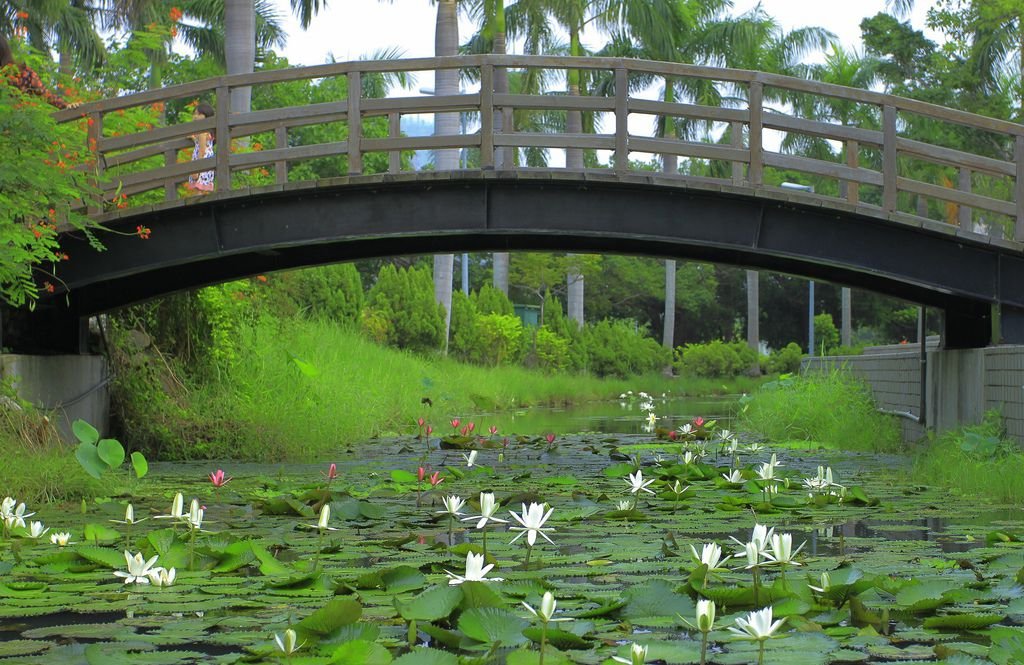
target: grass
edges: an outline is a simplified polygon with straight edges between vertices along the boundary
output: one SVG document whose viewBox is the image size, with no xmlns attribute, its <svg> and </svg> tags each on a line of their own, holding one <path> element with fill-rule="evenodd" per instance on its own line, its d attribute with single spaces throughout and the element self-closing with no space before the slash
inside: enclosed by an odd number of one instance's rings
<svg viewBox="0 0 1024 665">
<path fill-rule="evenodd" d="M 899 426 L 894 417 L 880 414 L 877 410 L 869 389 L 860 381 L 842 369 L 828 372 L 812 373 L 801 376 L 783 376 L 778 380 L 764 385 L 741 409 L 738 429 L 756 432 L 773 441 L 805 440 L 837 443 L 840 448 L 849 450 L 884 451 L 897 450 L 901 444 Z"/>
<path fill-rule="evenodd" d="M 346 444 L 366 441 L 372 437 L 414 432 L 416 418 L 423 417 L 441 432 L 451 418 L 487 411 L 498 411 L 541 405 L 560 405 L 613 398 L 628 390 L 679 395 L 730 393 L 753 390 L 758 379 L 676 379 L 657 374 L 627 379 L 600 379 L 582 375 L 548 374 L 519 367 L 484 368 L 443 358 L 428 358 L 383 347 L 330 323 L 298 319 L 285 322 L 259 322 L 242 332 L 239 347 L 245 350 L 245 359 L 223 374 L 220 381 L 193 389 L 193 408 L 206 410 L 205 421 L 218 415 L 238 424 L 238 430 L 215 440 L 202 442 L 205 456 L 241 457 L 255 460 L 318 459 Z"/>
<path fill-rule="evenodd" d="M 915 456 L 911 474 L 913 479 L 921 484 L 944 486 L 956 494 L 972 497 L 985 497 L 1002 503 L 1019 503 L 1024 497 L 1024 456 L 1015 443 L 1006 439 L 999 412 L 989 412 L 982 423 L 946 432 L 938 436 L 930 436 L 925 445 Z"/>
</svg>

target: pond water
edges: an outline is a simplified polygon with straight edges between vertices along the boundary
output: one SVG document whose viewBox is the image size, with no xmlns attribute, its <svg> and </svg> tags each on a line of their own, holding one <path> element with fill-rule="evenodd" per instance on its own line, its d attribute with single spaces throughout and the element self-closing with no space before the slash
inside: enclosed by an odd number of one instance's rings
<svg viewBox="0 0 1024 665">
<path fill-rule="evenodd" d="M 679 456 L 702 449 L 699 442 L 675 443 L 647 434 L 564 434 L 588 428 L 564 426 L 552 441 L 522 436 L 470 441 L 480 452 L 468 468 L 459 437 L 423 439 L 407 436 L 338 448 L 337 478 L 327 482 L 328 465 L 221 465 L 233 480 L 217 489 L 206 479 L 214 464 L 159 464 L 128 492 L 72 506 L 44 506 L 35 517 L 55 531 L 70 531 L 74 542 L 64 548 L 17 534 L 0 541 L 0 658 L 2 663 L 194 663 L 289 662 L 273 638 L 295 628 L 299 649 L 290 662 L 411 665 L 536 664 L 541 636 L 538 621 L 521 603 L 538 608 L 546 590 L 556 597 L 558 623 L 550 623 L 544 662 L 613 665 L 612 656 L 627 657 L 633 641 L 648 647 L 647 664 L 698 663 L 701 637 L 681 620 L 695 621 L 695 600 L 710 597 L 718 608 L 707 661 L 725 665 L 757 662 L 757 646 L 725 629 L 769 604 L 786 622 L 766 645 L 764 662 L 789 665 L 887 662 L 1024 663 L 1024 550 L 1020 507 L 986 505 L 908 482 L 906 457 L 773 447 L 730 455 L 713 443 L 702 461 L 685 465 Z M 708 573 L 690 554 L 712 541 L 732 555 L 758 522 L 792 535 L 795 559 L 784 568 L 759 557 L 757 591 L 743 555 Z M 169 587 L 123 583 L 125 547 L 178 573 Z M 477 499 L 481 491 L 493 492 L 500 506 L 486 530 L 476 529 L 478 520 L 447 520 L 442 497 L 454 495 L 473 500 L 459 511 L 467 518 L 482 514 Z M 552 511 L 532 549 L 510 529 L 532 501 L 546 502 Z M 169 510 L 176 491 L 206 507 L 200 531 L 191 531 L 182 521 L 155 518 Z M 467 577 L 467 553 L 483 553 L 485 537 L 491 580 L 449 585 L 450 575 Z M 753 475 L 776 454 L 777 491 L 769 494 Z M 816 477 L 819 465 L 830 465 L 835 486 L 808 493 L 803 480 Z M 717 413 L 714 408 L 667 407 L 655 411 L 683 419 Z M 638 468 L 651 484 L 633 495 L 627 476 Z M 416 479 L 419 466 L 443 479 L 435 490 Z M 130 501 L 141 524 L 119 524 Z M 743 481 L 730 485 L 720 475 L 739 468 Z M 332 507 L 325 529 L 318 528 L 319 508 Z"/>
</svg>

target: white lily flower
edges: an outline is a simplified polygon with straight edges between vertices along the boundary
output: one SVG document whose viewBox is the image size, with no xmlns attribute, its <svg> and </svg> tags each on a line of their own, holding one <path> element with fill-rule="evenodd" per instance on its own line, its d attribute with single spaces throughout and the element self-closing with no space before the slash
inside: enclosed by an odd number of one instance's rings
<svg viewBox="0 0 1024 665">
<path fill-rule="evenodd" d="M 698 556 L 697 551 L 693 545 L 690 546 L 695 561 L 699 564 L 706 564 L 709 570 L 719 569 L 720 565 L 726 562 L 731 556 L 726 556 L 723 560 L 721 547 L 716 543 L 704 543 L 701 552 Z"/>
<path fill-rule="evenodd" d="M 705 633 L 710 632 L 713 627 L 716 615 L 716 607 L 713 601 L 705 599 L 701 599 L 697 601 L 696 614 L 696 626 L 701 632 Z"/>
<path fill-rule="evenodd" d="M 776 453 L 772 453 L 769 464 L 770 463 L 773 467 L 780 467 L 785 465 L 779 462 L 778 462 Z"/>
<path fill-rule="evenodd" d="M 13 510 L 17 503 L 17 500 L 12 497 L 6 496 L 0 503 L 0 516 L 5 516 L 9 514 Z"/>
<path fill-rule="evenodd" d="M 751 611 L 746 619 L 736 618 L 735 627 L 728 627 L 729 631 L 744 639 L 762 642 L 774 636 L 774 634 L 785 621 L 785 618 L 773 622 L 773 610 L 771 606 L 758 611 Z"/>
<path fill-rule="evenodd" d="M 689 465 L 695 463 L 699 461 L 699 457 L 692 452 L 688 450 L 683 454 L 682 459 L 683 464 Z"/>
<path fill-rule="evenodd" d="M 690 423 L 686 423 L 678 428 L 678 432 L 683 436 L 686 437 L 690 436 L 693 432 L 693 428 Z"/>
<path fill-rule="evenodd" d="M 723 442 L 731 440 L 733 437 L 733 433 L 728 429 L 723 429 L 718 432 L 718 436 Z"/>
<path fill-rule="evenodd" d="M 722 475 L 726 482 L 732 484 L 742 484 L 744 481 L 741 470 L 737 469 L 731 469 L 729 473 Z"/>
<path fill-rule="evenodd" d="M 758 479 L 765 481 L 770 481 L 775 479 L 775 466 L 770 463 L 761 463 L 756 471 Z"/>
<path fill-rule="evenodd" d="M 152 585 L 156 587 L 165 587 L 170 586 L 173 584 L 176 577 L 176 569 L 174 568 L 166 569 L 162 567 L 156 567 L 149 571 L 148 576 Z"/>
<path fill-rule="evenodd" d="M 748 569 L 757 567 L 761 565 L 763 553 L 759 547 L 757 542 L 752 541 L 745 544 L 740 554 L 744 555 L 747 561 L 747 565 L 743 568 Z"/>
<path fill-rule="evenodd" d="M 629 474 L 628 479 L 624 479 L 630 486 L 630 493 L 637 494 L 641 491 L 652 494 L 656 493 L 648 488 L 654 481 L 653 479 L 644 481 L 642 471 L 638 469 L 635 473 Z"/>
<path fill-rule="evenodd" d="M 643 646 L 636 643 L 632 643 L 630 651 L 630 655 L 629 659 L 616 656 L 611 657 L 614 661 L 628 665 L 644 665 L 646 661 L 647 651 L 648 651 L 647 646 Z"/>
<path fill-rule="evenodd" d="M 677 495 L 682 495 L 692 487 L 688 485 L 684 487 L 678 479 L 676 479 L 673 484 L 669 487 L 670 491 Z"/>
<path fill-rule="evenodd" d="M 65 532 L 55 532 L 50 535 L 50 542 L 63 548 L 69 544 L 73 544 L 71 541 L 71 533 Z"/>
<path fill-rule="evenodd" d="M 481 492 L 479 499 L 481 514 L 478 516 L 474 516 L 462 518 L 462 521 L 467 521 L 478 520 L 475 528 L 480 529 L 484 528 L 489 522 L 502 523 L 507 523 L 507 521 L 494 516 L 499 507 L 497 502 L 493 493 L 485 492 Z"/>
<path fill-rule="evenodd" d="M 456 495 L 450 495 L 442 499 L 442 502 L 445 508 L 444 510 L 436 511 L 437 514 L 447 514 L 453 517 L 464 515 L 461 510 L 465 505 L 465 501 L 460 497 Z"/>
<path fill-rule="evenodd" d="M 522 602 L 523 606 L 535 616 L 541 619 L 544 623 L 569 621 L 574 620 L 570 617 L 565 617 L 555 618 L 554 615 L 557 603 L 551 592 L 546 591 L 542 599 L 541 604 L 539 609 L 535 609 L 524 601 Z"/>
<path fill-rule="evenodd" d="M 761 443 L 753 442 L 747 445 L 747 451 L 750 453 L 756 453 L 765 448 Z"/>
<path fill-rule="evenodd" d="M 134 514 L 134 509 L 132 504 L 128 503 L 125 510 L 125 516 L 123 520 L 109 520 L 113 522 L 130 526 L 143 521 L 149 518 L 135 519 Z M 182 519 L 184 516 L 180 514 L 174 519 Z M 174 517 L 171 515 L 167 515 L 158 517 L 165 518 Z"/>
<path fill-rule="evenodd" d="M 115 571 L 113 575 L 124 578 L 124 584 L 150 584 L 149 573 L 158 559 L 158 554 L 148 560 L 144 560 L 141 551 L 133 556 L 127 549 L 124 554 L 126 560 L 128 571 Z"/>
<path fill-rule="evenodd" d="M 652 411 L 648 413 L 647 422 L 649 426 L 654 426 L 658 419 L 657 415 Z"/>
<path fill-rule="evenodd" d="M 184 521 L 190 529 L 201 530 L 202 523 L 204 518 L 205 511 L 200 505 L 197 499 L 192 499 L 188 515 L 183 517 Z"/>
<path fill-rule="evenodd" d="M 527 542 L 530 547 L 534 546 L 538 534 L 550 543 L 555 544 L 543 531 L 544 524 L 553 512 L 553 507 L 545 513 L 544 504 L 532 503 L 528 506 L 522 503 L 522 511 L 520 515 L 510 510 L 511 514 L 521 526 L 512 526 L 509 530 L 520 531 L 509 543 L 513 543 L 520 538 L 523 534 L 527 534 Z"/>
<path fill-rule="evenodd" d="M 26 528 L 26 524 L 25 519 L 34 515 L 34 512 L 26 513 L 26 503 L 20 503 L 15 506 L 14 500 L 7 502 L 8 497 L 4 502 L 3 521 L 5 525 L 8 529 L 16 527 Z"/>
<path fill-rule="evenodd" d="M 622 511 L 630 511 L 633 507 L 633 501 L 626 499 L 624 500 L 619 500 L 617 503 L 617 510 Z"/>
<path fill-rule="evenodd" d="M 182 493 L 178 492 L 173 499 L 170 514 L 157 516 L 158 519 L 172 519 L 182 521 L 187 517 L 184 512 L 184 501 Z M 126 523 L 128 515 L 126 509 Z"/>
<path fill-rule="evenodd" d="M 792 541 L 792 535 L 788 533 L 782 534 L 772 534 L 770 543 L 771 552 L 764 554 L 771 564 L 800 566 L 799 562 L 795 561 L 794 558 L 807 542 L 802 543 L 794 552 Z"/>
<path fill-rule="evenodd" d="M 295 630 L 289 628 L 285 630 L 283 635 L 275 634 L 274 639 L 279 650 L 286 655 L 290 655 L 301 649 L 305 642 L 297 643 L 297 634 Z"/>
<path fill-rule="evenodd" d="M 472 468 L 475 463 L 479 453 L 480 452 L 476 450 L 472 450 L 467 454 L 462 454 L 467 464 L 467 467 Z"/>
<path fill-rule="evenodd" d="M 491 564 L 484 565 L 485 558 L 483 554 L 477 554 L 468 552 L 466 562 L 466 572 L 464 576 L 457 575 L 446 570 L 445 572 L 449 577 L 449 585 L 458 585 L 470 581 L 488 582 L 497 581 L 503 581 L 503 578 L 485 578 L 486 574 L 495 566 Z"/>
<path fill-rule="evenodd" d="M 49 531 L 49 528 L 44 528 L 42 521 L 32 521 L 28 527 L 28 532 L 26 535 L 28 538 L 37 539 Z"/>
<path fill-rule="evenodd" d="M 827 592 L 831 586 L 830 577 L 829 573 L 825 571 L 821 573 L 820 583 L 821 587 L 816 587 L 808 584 L 808 588 L 820 594 L 823 594 Z"/>
<path fill-rule="evenodd" d="M 316 525 L 310 524 L 306 524 L 305 526 L 323 531 L 336 531 L 340 529 L 329 526 L 330 517 L 331 515 L 330 504 L 326 503 L 322 505 L 319 515 L 318 521 Z"/>
<path fill-rule="evenodd" d="M 773 535 L 774 535 L 774 528 L 769 528 L 756 522 L 748 542 L 755 543 L 759 552 L 766 552 Z M 743 555 L 746 544 L 733 537 L 730 538 L 740 547 L 739 553 Z"/>
</svg>

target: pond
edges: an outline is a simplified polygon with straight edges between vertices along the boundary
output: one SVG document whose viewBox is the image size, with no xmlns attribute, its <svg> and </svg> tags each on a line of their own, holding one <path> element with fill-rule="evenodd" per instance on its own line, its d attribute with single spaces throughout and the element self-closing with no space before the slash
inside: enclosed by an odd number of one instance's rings
<svg viewBox="0 0 1024 665">
<path fill-rule="evenodd" d="M 464 663 L 538 664 L 542 642 L 546 664 L 638 662 L 631 645 L 646 647 L 645 663 L 700 663 L 702 634 L 684 622 L 696 623 L 697 600 L 712 600 L 718 612 L 707 637 L 706 663 L 757 663 L 760 644 L 729 631 L 764 606 L 786 621 L 764 645 L 764 663 L 793 664 L 910 662 L 1017 663 L 1024 657 L 1024 554 L 1019 507 L 990 506 L 906 482 L 903 457 L 741 444 L 730 454 L 717 434 L 698 428 L 700 439 L 672 442 L 653 434 L 587 434 L 546 437 L 463 437 L 446 422 L 429 441 L 412 435 L 339 448 L 333 480 L 326 464 L 265 466 L 224 463 L 230 483 L 214 488 L 208 464 L 162 464 L 122 496 L 102 497 L 79 506 L 45 507 L 36 515 L 53 531 L 69 531 L 72 542 L 63 548 L 16 528 L 0 542 L 0 657 L 15 663 L 211 663 L 262 662 L 441 665 Z M 125 551 L 177 572 L 171 586 L 129 583 Z M 775 529 L 776 540 L 741 555 L 757 523 Z M 696 559 L 713 543 L 734 557 L 720 564 Z M 469 501 L 455 520 L 446 518 L 444 498 L 455 495 Z M 189 527 L 191 498 L 205 508 L 199 530 Z M 162 520 L 181 491 L 185 517 Z M 556 602 L 545 631 L 542 619 L 546 591 Z M 497 507 L 492 514 L 480 492 L 493 492 Z M 127 503 L 133 503 L 136 524 L 124 524 Z M 486 546 L 487 571 L 476 562 Z M 468 446 L 479 450 L 470 468 Z M 510 510 L 527 522 L 525 533 Z M 736 469 L 736 483 L 722 477 Z"/>
</svg>

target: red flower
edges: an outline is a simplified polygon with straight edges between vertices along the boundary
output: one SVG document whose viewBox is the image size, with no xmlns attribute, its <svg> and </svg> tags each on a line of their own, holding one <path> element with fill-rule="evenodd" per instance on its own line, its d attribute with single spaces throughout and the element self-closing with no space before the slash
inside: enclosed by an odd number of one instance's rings
<svg viewBox="0 0 1024 665">
<path fill-rule="evenodd" d="M 23 10 L 21 10 L 16 13 L 17 18 L 18 18 L 23 20 L 29 18 L 29 13 Z"/>
<path fill-rule="evenodd" d="M 459 418 L 455 418 L 450 421 L 450 423 L 453 428 L 454 429 L 458 429 L 459 425 L 461 421 Z"/>
<path fill-rule="evenodd" d="M 422 482 L 424 480 L 425 476 L 425 468 L 421 466 L 422 467 L 419 467 L 417 471 L 417 475 L 418 481 Z"/>
<path fill-rule="evenodd" d="M 336 479 L 338 475 L 336 463 L 331 463 L 328 470 L 324 476 L 330 481 Z"/>
<path fill-rule="evenodd" d="M 268 282 L 268 278 L 264 275 L 257 275 L 256 280 L 262 283 L 266 283 Z"/>
<path fill-rule="evenodd" d="M 674 430 L 672 430 L 668 432 L 668 438 L 671 440 L 675 441 L 677 438 L 677 432 Z"/>
<path fill-rule="evenodd" d="M 45 281 L 47 282 L 44 282 L 44 286 L 45 290 L 49 293 L 54 293 L 55 291 L 55 286 L 51 283 L 49 281 Z"/>
<path fill-rule="evenodd" d="M 142 225 L 138 225 L 136 232 L 141 239 L 145 240 L 150 239 L 151 229 Z"/>
<path fill-rule="evenodd" d="M 443 482 L 444 478 L 440 476 L 438 471 L 436 471 L 429 477 L 429 481 L 432 487 L 436 487 L 438 485 Z"/>
<path fill-rule="evenodd" d="M 472 433 L 475 429 L 475 424 L 474 422 L 470 422 L 467 426 L 468 428 L 468 432 Z"/>
<path fill-rule="evenodd" d="M 702 427 L 705 423 L 705 421 L 703 417 L 698 416 L 694 419 L 693 423 L 695 427 Z"/>
<path fill-rule="evenodd" d="M 218 488 L 222 487 L 233 479 L 230 477 L 225 478 L 224 470 L 218 469 L 214 472 L 209 473 L 210 480 L 213 485 Z"/>
<path fill-rule="evenodd" d="M 169 13 L 169 17 L 171 21 L 175 22 L 179 21 L 182 17 L 183 13 L 181 9 L 177 7 L 172 7 Z"/>
<path fill-rule="evenodd" d="M 419 417 L 417 420 L 417 424 L 420 428 L 424 427 L 425 423 L 425 419 L 423 417 Z"/>
<path fill-rule="evenodd" d="M 498 430 L 497 426 L 493 425 L 489 427 L 489 434 L 492 436 L 496 434 Z"/>
<path fill-rule="evenodd" d="M 431 425 L 427 425 L 425 430 L 428 437 L 429 436 L 431 435 L 433 431 L 433 427 Z"/>
<path fill-rule="evenodd" d="M 464 437 L 468 436 L 468 435 L 470 431 L 469 425 L 465 425 L 460 431 L 461 435 Z"/>
<path fill-rule="evenodd" d="M 550 433 L 545 436 L 547 443 L 551 444 L 555 441 L 556 437 L 555 433 Z"/>
</svg>

